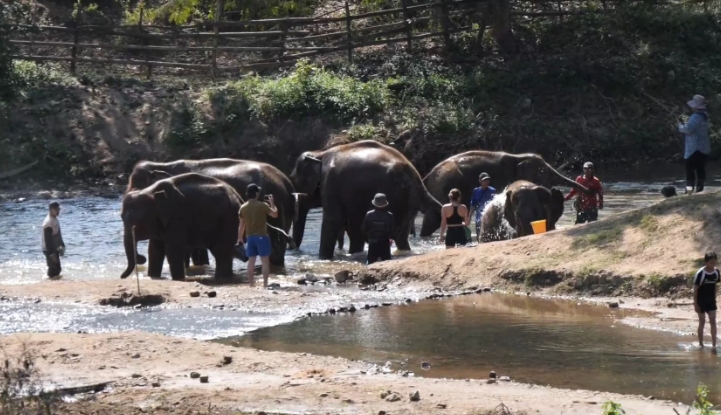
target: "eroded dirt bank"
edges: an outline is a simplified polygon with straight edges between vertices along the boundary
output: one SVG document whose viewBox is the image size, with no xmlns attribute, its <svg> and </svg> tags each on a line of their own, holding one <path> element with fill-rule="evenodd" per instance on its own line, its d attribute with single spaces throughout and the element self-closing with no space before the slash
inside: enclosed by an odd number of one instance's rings
<svg viewBox="0 0 721 415">
<path fill-rule="evenodd" d="M 136 332 L 111 334 L 21 334 L 0 337 L 0 345 L 6 354 L 17 354 L 24 345 L 35 354 L 37 367 L 46 379 L 64 387 L 114 381 L 111 390 L 97 395 L 94 401 L 65 406 L 61 412 L 65 414 L 192 413 L 228 414 L 242 412 L 376 414 L 380 412 L 421 414 L 474 413 L 493 408 L 502 402 L 511 408 L 537 414 L 588 414 L 601 412 L 600 405 L 610 399 L 622 403 L 628 414 L 673 414 L 671 403 L 641 397 L 575 390 L 566 390 L 506 382 L 486 383 L 487 372 L 472 380 L 443 380 L 377 373 L 367 364 L 338 358 L 262 351 Z M 400 399 L 394 402 L 380 398 L 384 391 L 396 392 Z M 208 384 L 190 377 L 191 371 L 208 377 Z M 419 391 L 420 401 L 411 403 L 409 395 Z"/>
</svg>

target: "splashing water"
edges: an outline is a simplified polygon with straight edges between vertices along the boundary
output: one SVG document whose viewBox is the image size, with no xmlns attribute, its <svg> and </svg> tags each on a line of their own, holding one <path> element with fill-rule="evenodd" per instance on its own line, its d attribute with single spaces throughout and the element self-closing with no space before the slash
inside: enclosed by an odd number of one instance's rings
<svg viewBox="0 0 721 415">
<path fill-rule="evenodd" d="M 511 225 L 506 220 L 503 214 L 503 212 L 506 200 L 506 196 L 505 191 L 495 195 L 491 201 L 485 205 L 482 215 L 484 216 L 488 214 L 498 217 L 502 217 L 500 226 L 491 229 L 483 235 L 482 242 L 486 242 L 492 240 L 497 240 L 510 239 L 509 235 L 513 235 L 515 231 Z"/>
</svg>

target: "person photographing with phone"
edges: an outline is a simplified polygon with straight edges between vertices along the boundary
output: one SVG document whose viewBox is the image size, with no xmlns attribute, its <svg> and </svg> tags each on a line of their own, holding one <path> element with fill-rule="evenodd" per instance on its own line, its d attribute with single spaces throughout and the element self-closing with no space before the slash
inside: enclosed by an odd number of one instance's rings
<svg viewBox="0 0 721 415">
<path fill-rule="evenodd" d="M 261 257 L 263 281 L 263 286 L 267 288 L 270 269 L 269 257 L 271 250 L 271 246 L 267 229 L 267 217 L 278 218 L 278 211 L 274 203 L 273 195 L 266 195 L 264 199 L 267 203 L 258 200 L 262 189 L 257 185 L 252 183 L 247 186 L 246 193 L 246 197 L 247 201 L 242 205 L 239 211 L 240 222 L 238 232 L 238 244 L 243 244 L 245 239 L 246 245 L 246 252 L 248 259 L 247 268 L 249 284 L 251 287 L 255 287 L 254 276 L 256 257 Z"/>
<path fill-rule="evenodd" d="M 681 122 L 678 126 L 678 131 L 684 134 L 685 138 L 684 143 L 684 156 L 686 171 L 686 187 L 685 194 L 692 194 L 695 186 L 695 192 L 703 192 L 706 178 L 706 172 L 705 168 L 707 158 L 711 151 L 710 145 L 709 128 L 709 119 L 706 109 L 705 97 L 696 94 L 691 101 L 686 102 L 688 106 L 693 112 L 686 123 Z"/>
</svg>

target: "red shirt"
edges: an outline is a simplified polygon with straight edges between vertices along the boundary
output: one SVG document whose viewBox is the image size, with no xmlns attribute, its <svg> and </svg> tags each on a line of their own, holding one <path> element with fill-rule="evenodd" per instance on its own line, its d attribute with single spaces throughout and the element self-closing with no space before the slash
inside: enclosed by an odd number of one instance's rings
<svg viewBox="0 0 721 415">
<path fill-rule="evenodd" d="M 601 182 L 596 177 L 586 178 L 585 175 L 579 175 L 576 180 L 576 182 L 586 187 L 592 193 L 588 194 L 581 192 L 580 195 L 580 209 L 584 211 L 598 208 L 599 206 L 603 205 L 603 190 Z M 577 189 L 573 188 L 565 198 L 565 200 L 569 200 L 579 193 Z"/>
</svg>

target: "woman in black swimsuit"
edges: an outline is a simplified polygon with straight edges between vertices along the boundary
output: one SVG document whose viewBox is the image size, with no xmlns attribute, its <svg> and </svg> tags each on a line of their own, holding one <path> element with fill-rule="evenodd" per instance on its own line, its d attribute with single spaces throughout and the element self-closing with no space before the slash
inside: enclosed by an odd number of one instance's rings
<svg viewBox="0 0 721 415">
<path fill-rule="evenodd" d="M 454 248 L 457 245 L 465 245 L 468 243 L 465 228 L 469 223 L 469 212 L 467 207 L 461 203 L 461 192 L 457 189 L 452 189 L 449 194 L 450 203 L 446 204 L 442 207 L 442 220 L 440 234 L 441 232 L 441 243 L 445 242 L 446 249 Z"/>
<path fill-rule="evenodd" d="M 716 267 L 717 259 L 717 254 L 714 252 L 709 252 L 704 255 L 705 266 L 698 271 L 694 278 L 694 307 L 699 318 L 698 333 L 699 343 L 700 347 L 704 347 L 703 340 L 703 335 L 706 315 L 708 315 L 711 328 L 712 346 L 715 350 L 717 340 L 716 313 L 717 309 L 716 298 L 716 286 L 721 278 L 719 271 Z"/>
</svg>

